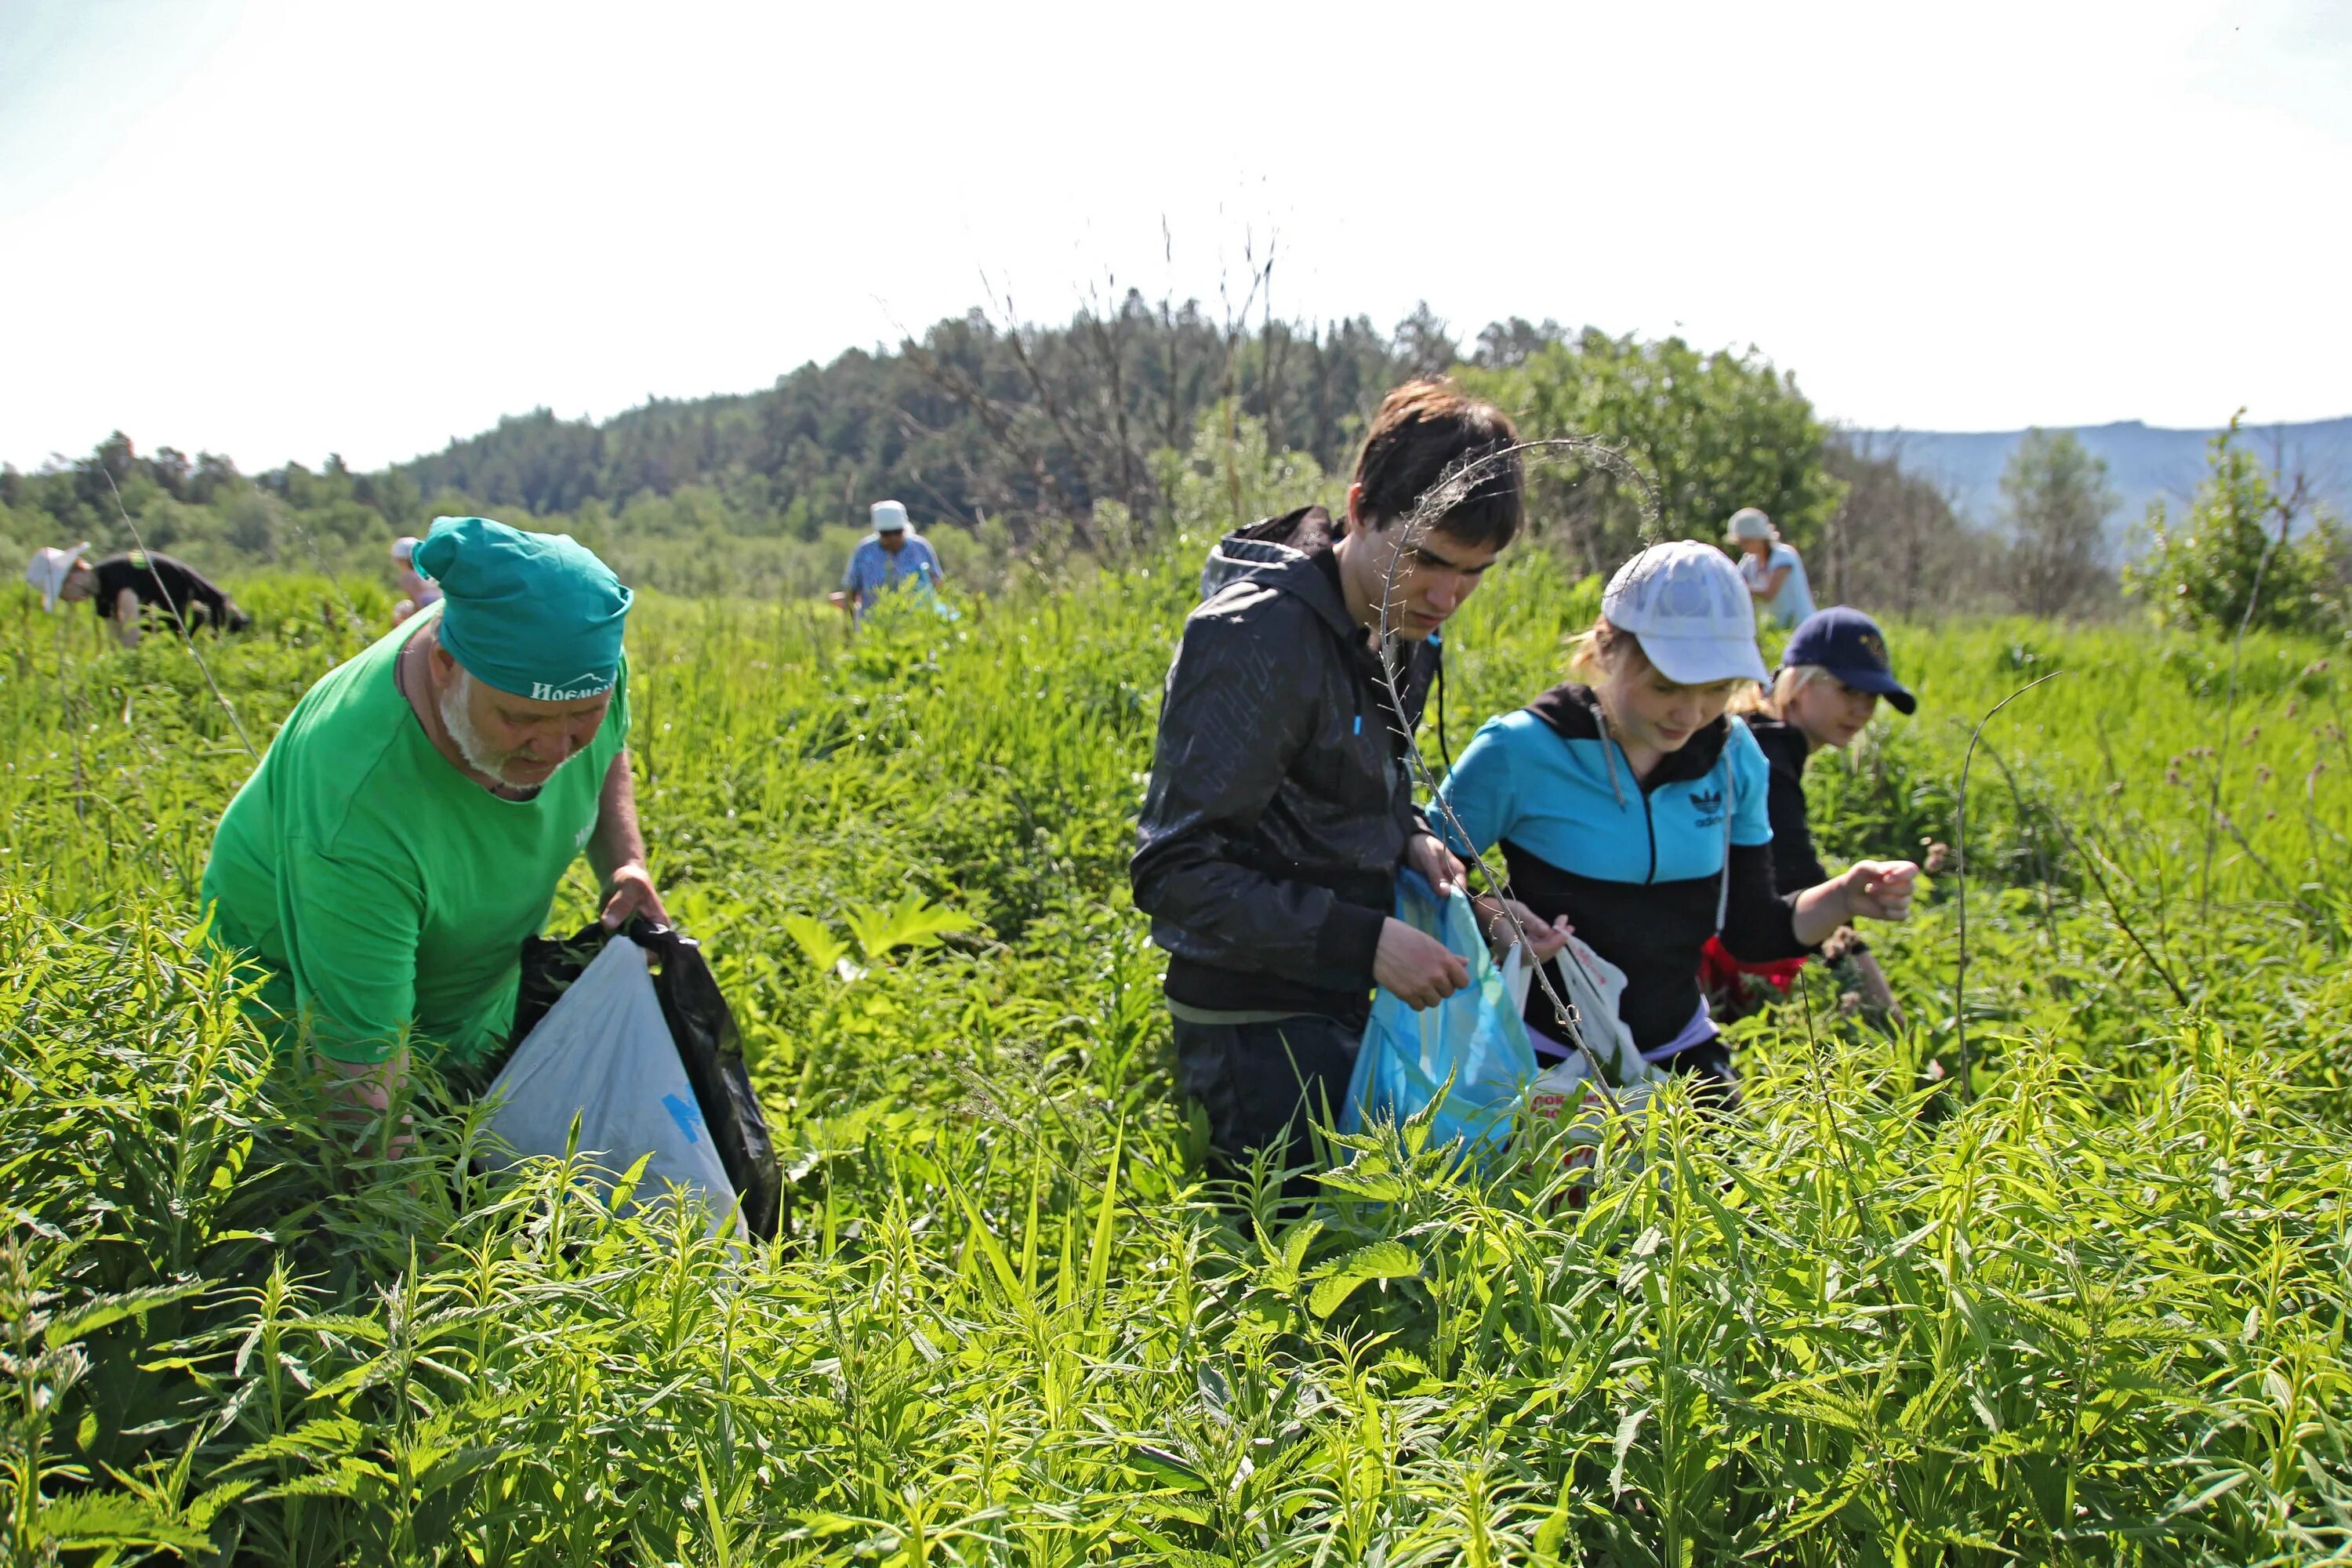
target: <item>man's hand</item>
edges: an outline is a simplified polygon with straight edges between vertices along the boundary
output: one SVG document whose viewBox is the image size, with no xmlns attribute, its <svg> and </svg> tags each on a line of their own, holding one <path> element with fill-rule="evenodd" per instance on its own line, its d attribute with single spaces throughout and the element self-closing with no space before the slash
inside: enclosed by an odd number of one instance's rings
<svg viewBox="0 0 2352 1568">
<path fill-rule="evenodd" d="M 1901 922 L 1908 918 L 1913 892 L 1919 868 L 1910 861 L 1861 861 L 1852 866 L 1841 879 L 1850 916 Z"/>
<path fill-rule="evenodd" d="M 1463 889 L 1465 873 L 1464 864 L 1433 834 L 1420 833 L 1408 839 L 1402 863 L 1424 878 L 1442 900 Z"/>
<path fill-rule="evenodd" d="M 407 1054 L 404 1049 L 383 1062 L 352 1064 L 314 1052 L 314 1057 L 332 1113 L 348 1121 L 371 1121 L 383 1118 L 391 1109 L 394 1093 L 404 1093 L 407 1077 Z M 414 1147 L 414 1116 L 403 1113 L 384 1145 L 386 1158 L 396 1161 L 406 1158 Z"/>
<path fill-rule="evenodd" d="M 1467 986 L 1470 981 L 1466 962 L 1435 939 L 1391 917 L 1383 924 L 1374 960 L 1373 975 L 1376 983 L 1417 1010 L 1425 1010 Z"/>
<path fill-rule="evenodd" d="M 1486 922 L 1489 943 L 1498 962 L 1507 956 L 1524 931 L 1529 961 L 1539 965 L 1563 951 L 1574 931 L 1565 916 L 1549 922 L 1541 920 L 1529 907 L 1516 900 L 1503 900 Z M 1488 912 L 1482 908 L 1482 919 Z"/>
<path fill-rule="evenodd" d="M 604 903 L 599 922 L 607 930 L 619 930 L 633 916 L 641 914 L 662 926 L 669 923 L 666 910 L 646 866 L 640 861 L 631 861 L 616 867 L 606 880 Z"/>
</svg>

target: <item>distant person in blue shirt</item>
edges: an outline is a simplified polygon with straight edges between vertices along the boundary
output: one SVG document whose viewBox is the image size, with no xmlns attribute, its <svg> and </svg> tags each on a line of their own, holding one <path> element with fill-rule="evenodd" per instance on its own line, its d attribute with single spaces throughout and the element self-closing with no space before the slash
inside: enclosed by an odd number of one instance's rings
<svg viewBox="0 0 2352 1568">
<path fill-rule="evenodd" d="M 936 554 L 929 542 L 911 531 L 906 508 L 895 499 L 874 503 L 870 509 L 874 530 L 855 548 L 843 581 L 845 606 L 860 621 L 882 594 L 911 580 L 929 589 L 944 580 Z"/>
<path fill-rule="evenodd" d="M 1795 626 L 1815 612 L 1806 571 L 1798 551 L 1781 540 L 1766 513 L 1753 507 L 1739 509 L 1729 521 L 1729 538 L 1741 555 L 1738 568 L 1759 613 L 1783 629 Z"/>
</svg>

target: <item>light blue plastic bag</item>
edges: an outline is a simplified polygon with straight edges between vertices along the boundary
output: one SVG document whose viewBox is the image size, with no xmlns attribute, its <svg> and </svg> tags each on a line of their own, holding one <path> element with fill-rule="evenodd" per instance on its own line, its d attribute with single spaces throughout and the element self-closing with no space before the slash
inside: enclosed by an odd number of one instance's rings
<svg viewBox="0 0 2352 1568">
<path fill-rule="evenodd" d="M 1377 993 L 1341 1115 L 1340 1131 L 1360 1132 L 1370 1121 L 1407 1121 L 1444 1097 L 1432 1121 L 1431 1144 L 1463 1141 L 1465 1152 L 1475 1153 L 1507 1138 L 1538 1068 L 1519 1011 L 1479 933 L 1468 900 L 1458 890 L 1441 902 L 1426 879 L 1408 869 L 1398 878 L 1395 918 L 1441 941 L 1467 962 L 1472 984 L 1433 1007 L 1419 1012 L 1384 989 Z"/>
<path fill-rule="evenodd" d="M 961 614 L 939 591 L 927 563 L 918 566 L 918 581 L 914 587 L 922 600 L 934 614 L 943 620 L 950 622 L 960 621 Z"/>
</svg>

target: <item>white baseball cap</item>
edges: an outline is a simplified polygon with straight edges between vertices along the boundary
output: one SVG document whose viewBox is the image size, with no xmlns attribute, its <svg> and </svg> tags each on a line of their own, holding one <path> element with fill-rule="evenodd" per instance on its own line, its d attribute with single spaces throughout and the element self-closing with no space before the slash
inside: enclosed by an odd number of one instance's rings
<svg viewBox="0 0 2352 1568">
<path fill-rule="evenodd" d="M 872 523 L 877 531 L 903 531 L 908 527 L 908 515 L 903 504 L 896 500 L 887 500 L 873 503 L 870 509 Z"/>
<path fill-rule="evenodd" d="M 1685 685 L 1703 685 L 1735 678 L 1765 682 L 1769 675 L 1757 646 L 1753 601 L 1736 566 L 1717 547 L 1688 540 L 1652 545 L 1626 563 L 1610 581 L 1602 600 L 1602 616 L 1611 624 L 1634 636 L 1649 662 L 1669 679 Z"/>
<path fill-rule="evenodd" d="M 1771 539 L 1775 537 L 1775 531 L 1767 514 L 1759 508 L 1746 507 L 1736 511 L 1728 521 L 1728 537 L 1735 542 L 1749 539 Z"/>
<path fill-rule="evenodd" d="M 44 611 L 53 611 L 59 594 L 73 568 L 90 546 L 87 541 L 69 551 L 46 546 L 36 551 L 26 569 L 26 581 L 42 594 Z"/>
</svg>

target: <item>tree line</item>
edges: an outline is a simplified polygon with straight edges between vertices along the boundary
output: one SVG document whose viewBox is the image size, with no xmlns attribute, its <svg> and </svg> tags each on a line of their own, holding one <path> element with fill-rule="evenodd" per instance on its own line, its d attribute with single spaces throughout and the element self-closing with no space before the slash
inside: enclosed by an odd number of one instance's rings
<svg viewBox="0 0 2352 1568">
<path fill-rule="evenodd" d="M 2035 435 L 2012 459 L 2000 518 L 1974 525 L 1933 482 L 1905 468 L 1901 445 L 1831 428 L 1787 374 L 1761 356 L 1510 318 L 1464 339 L 1423 307 L 1384 331 L 1367 319 L 1290 322 L 1258 309 L 1260 276 L 1235 310 L 1126 296 L 1046 326 L 977 308 L 887 347 L 801 366 L 756 393 L 651 402 L 599 423 L 532 411 L 428 455 L 373 471 L 294 463 L 248 476 L 218 454 L 139 450 L 118 431 L 83 458 L 26 473 L 0 468 L 0 542 L 21 553 L 59 539 L 129 544 L 117 498 L 148 543 L 226 574 L 279 564 L 383 575 L 389 540 L 446 513 L 480 512 L 580 536 L 635 583 L 679 593 L 813 594 L 833 581 L 873 499 L 898 496 L 940 549 L 951 575 L 997 582 L 1018 571 L 1119 555 L 1171 527 L 1246 521 L 1263 468 L 1279 458 L 1311 467 L 1336 503 L 1360 426 L 1387 386 L 1413 374 L 1449 374 L 1512 411 L 1528 438 L 1592 437 L 1531 455 L 1531 513 L 1554 549 L 1602 574 L 1649 536 L 1716 538 L 1733 510 L 1759 505 L 1807 558 L 1820 595 L 1900 616 L 2007 608 L 2047 616 L 2105 613 L 2129 587 L 2177 616 L 2216 616 L 2252 588 L 2246 562 L 2205 563 L 2223 590 L 2174 593 L 2217 548 L 2244 553 L 2242 513 L 2305 617 L 2342 614 L 2343 545 L 2294 486 L 2225 442 L 2189 518 L 2150 520 L 2148 557 L 2127 577 L 2107 554 L 2103 526 L 2116 505 L 2102 466 L 2069 437 Z"/>
</svg>

